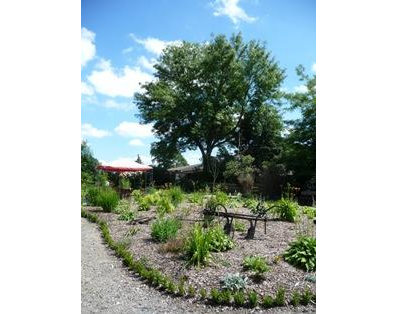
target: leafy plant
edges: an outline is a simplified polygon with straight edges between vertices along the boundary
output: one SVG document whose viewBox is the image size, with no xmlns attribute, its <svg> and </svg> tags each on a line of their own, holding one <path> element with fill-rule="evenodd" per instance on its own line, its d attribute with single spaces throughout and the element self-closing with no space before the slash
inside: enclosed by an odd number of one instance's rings
<svg viewBox="0 0 396 314">
<path fill-rule="evenodd" d="M 251 307 L 253 308 L 257 306 L 258 301 L 258 297 L 256 292 L 254 291 L 252 291 L 248 293 L 248 299 L 250 307 Z"/>
<path fill-rule="evenodd" d="M 313 298 L 313 294 L 309 289 L 305 289 L 305 291 L 301 293 L 301 301 L 300 301 L 302 305 L 308 305 L 312 299 Z"/>
<path fill-rule="evenodd" d="M 243 306 L 245 302 L 245 296 L 243 292 L 241 291 L 235 291 L 233 295 L 234 302 L 236 306 Z"/>
<path fill-rule="evenodd" d="M 191 194 L 189 198 L 191 203 L 198 204 L 202 204 L 203 198 L 203 193 L 197 192 L 195 192 Z"/>
<path fill-rule="evenodd" d="M 245 257 L 242 264 L 244 269 L 247 270 L 252 270 L 254 273 L 262 275 L 264 272 L 268 272 L 270 269 L 264 257 L 258 256 L 249 256 Z"/>
<path fill-rule="evenodd" d="M 107 187 L 109 188 L 100 188 L 96 199 L 97 205 L 97 206 L 101 206 L 105 212 L 110 212 L 114 210 L 118 204 L 119 200 L 119 197 L 116 191 L 115 191 L 111 188 Z"/>
<path fill-rule="evenodd" d="M 303 214 L 307 215 L 309 219 L 313 219 L 316 218 L 316 208 L 314 207 L 304 206 L 302 212 L 303 210 Z"/>
<path fill-rule="evenodd" d="M 274 303 L 274 299 L 269 295 L 265 295 L 262 300 L 262 306 L 265 308 L 269 308 L 273 307 Z"/>
<path fill-rule="evenodd" d="M 300 303 L 300 294 L 296 291 L 295 290 L 292 294 L 291 303 L 294 306 L 298 306 Z"/>
<path fill-rule="evenodd" d="M 143 197 L 138 201 L 138 206 L 140 211 L 146 211 L 150 209 L 150 201 L 147 199 Z"/>
<path fill-rule="evenodd" d="M 223 278 L 221 280 L 221 288 L 233 291 L 243 290 L 246 286 L 248 282 L 248 278 L 246 277 L 241 276 L 238 272 L 234 274 L 228 274 Z"/>
<path fill-rule="evenodd" d="M 277 206 L 273 208 L 272 211 L 277 215 L 278 215 L 281 220 L 290 222 L 294 222 L 297 216 L 299 210 L 299 206 L 298 205 L 295 201 L 288 199 L 282 198 L 282 199 L 278 201 L 274 204 Z"/>
<path fill-rule="evenodd" d="M 173 187 L 166 191 L 166 194 L 170 200 L 174 207 L 176 207 L 182 202 L 184 198 L 184 194 L 180 187 L 176 186 L 177 187 Z"/>
<path fill-rule="evenodd" d="M 215 202 L 218 204 L 225 205 L 223 206 L 227 205 L 228 201 L 229 201 L 228 197 L 226 193 L 221 191 L 217 191 L 215 194 Z"/>
<path fill-rule="evenodd" d="M 130 228 L 125 234 L 125 237 L 131 237 L 137 233 L 140 229 L 136 227 L 134 227 Z"/>
<path fill-rule="evenodd" d="M 184 296 L 185 294 L 185 282 L 184 280 L 180 280 L 178 287 L 178 293 L 180 296 Z"/>
<path fill-rule="evenodd" d="M 208 234 L 210 239 L 210 250 L 214 252 L 220 252 L 228 250 L 233 248 L 234 244 L 229 236 L 225 234 L 223 228 L 218 224 L 213 226 L 208 230 Z"/>
<path fill-rule="evenodd" d="M 306 275 L 304 279 L 307 281 L 315 283 L 316 281 L 316 276 L 312 274 L 307 274 L 309 275 Z"/>
<path fill-rule="evenodd" d="M 207 295 L 207 290 L 205 288 L 201 288 L 199 292 L 200 296 L 202 299 L 206 299 Z"/>
<path fill-rule="evenodd" d="M 99 188 L 97 187 L 91 187 L 87 189 L 86 194 L 86 199 L 89 204 L 93 206 L 98 206 L 98 202 L 97 201 L 99 193 Z"/>
<path fill-rule="evenodd" d="M 194 297 L 196 292 L 195 288 L 193 287 L 195 286 L 189 285 L 188 290 L 188 294 L 190 297 Z"/>
<path fill-rule="evenodd" d="M 158 201 L 157 212 L 161 214 L 169 213 L 173 212 L 175 208 L 171 201 L 168 197 L 163 197 Z"/>
<path fill-rule="evenodd" d="M 131 194 L 135 201 L 135 202 L 139 203 L 140 201 L 143 197 L 143 193 L 139 190 L 134 190 Z"/>
<path fill-rule="evenodd" d="M 121 199 L 118 204 L 114 211 L 114 213 L 118 214 L 122 214 L 122 213 L 130 210 L 130 204 L 129 200 L 125 199 Z"/>
<path fill-rule="evenodd" d="M 218 289 L 214 288 L 212 288 L 210 292 L 212 301 L 217 304 L 220 304 L 221 302 L 221 295 Z"/>
<path fill-rule="evenodd" d="M 253 211 L 255 210 L 258 204 L 259 203 L 257 199 L 253 198 L 245 198 L 244 201 L 243 206 Z"/>
<path fill-rule="evenodd" d="M 225 290 L 221 291 L 220 295 L 221 303 L 225 305 L 227 305 L 231 304 L 232 296 L 232 294 L 230 290 Z"/>
<path fill-rule="evenodd" d="M 202 227 L 198 224 L 194 224 L 193 228 L 186 240 L 185 251 L 188 260 L 190 264 L 197 265 L 198 267 L 202 265 L 206 265 L 211 258 L 210 249 L 210 234 L 204 231 Z"/>
<path fill-rule="evenodd" d="M 177 232 L 180 228 L 182 223 L 178 220 L 174 218 L 160 218 L 155 220 L 151 227 L 151 236 L 152 236 L 154 240 L 161 242 L 165 242 L 170 239 L 176 237 Z"/>
<path fill-rule="evenodd" d="M 285 289 L 283 288 L 279 288 L 276 293 L 274 300 L 274 304 L 278 306 L 282 306 L 285 305 Z"/>
<path fill-rule="evenodd" d="M 235 221 L 234 225 L 234 229 L 237 231 L 242 232 L 246 231 L 246 225 L 244 223 L 237 221 Z"/>
<path fill-rule="evenodd" d="M 135 216 L 135 213 L 132 211 L 126 211 L 122 213 L 121 214 L 118 218 L 119 220 L 130 221 L 134 220 Z"/>
<path fill-rule="evenodd" d="M 296 241 L 292 242 L 287 250 L 284 254 L 284 259 L 289 263 L 299 268 L 305 269 L 307 271 L 316 271 L 316 238 L 312 237 L 299 237 Z"/>
</svg>

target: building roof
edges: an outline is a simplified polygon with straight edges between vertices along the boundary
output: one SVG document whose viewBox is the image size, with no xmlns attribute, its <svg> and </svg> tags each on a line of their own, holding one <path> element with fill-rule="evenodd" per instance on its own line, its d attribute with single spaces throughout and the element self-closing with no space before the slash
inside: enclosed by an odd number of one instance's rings
<svg viewBox="0 0 396 314">
<path fill-rule="evenodd" d="M 192 173 L 199 172 L 203 171 L 203 167 L 202 164 L 194 164 L 196 165 L 192 165 L 186 166 L 169 168 L 168 170 L 169 172 L 186 173 Z"/>
<path fill-rule="evenodd" d="M 110 172 L 130 172 L 147 171 L 152 170 L 152 167 L 145 165 L 137 163 L 138 162 L 131 161 L 121 160 L 123 161 L 118 161 L 110 162 L 109 164 L 105 165 L 101 165 L 97 166 L 97 169 L 99 169 Z"/>
</svg>

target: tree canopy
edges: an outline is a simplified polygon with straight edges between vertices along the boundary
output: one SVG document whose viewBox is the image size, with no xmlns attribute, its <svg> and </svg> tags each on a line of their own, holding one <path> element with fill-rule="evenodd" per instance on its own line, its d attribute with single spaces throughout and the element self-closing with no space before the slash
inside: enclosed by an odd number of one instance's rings
<svg viewBox="0 0 396 314">
<path fill-rule="evenodd" d="M 242 35 L 234 35 L 229 39 L 222 35 L 215 36 L 209 42 L 201 43 L 194 43 L 184 42 L 179 45 L 168 46 L 160 57 L 156 65 L 155 80 L 142 85 L 143 92 L 135 95 L 137 105 L 140 111 L 140 118 L 145 123 L 152 123 L 158 142 L 153 144 L 152 148 L 155 153 L 167 148 L 174 152 L 183 152 L 188 149 L 200 149 L 205 169 L 210 172 L 211 155 L 214 148 L 226 145 L 236 146 L 241 123 L 257 116 L 254 121 L 262 117 L 268 120 L 275 114 L 271 107 L 278 104 L 281 96 L 280 87 L 285 76 L 283 71 L 263 44 L 257 41 L 243 42 Z M 257 132 L 251 136 L 265 136 L 266 123 L 257 127 Z M 252 146 L 250 150 L 257 150 L 257 154 L 261 154 L 262 150 Z M 271 127 L 276 129 L 279 127 L 275 121 Z M 267 152 L 268 156 L 276 152 Z"/>
<path fill-rule="evenodd" d="M 93 156 L 92 152 L 89 147 L 87 141 L 82 141 L 81 144 L 81 182 L 85 184 L 93 184 L 95 181 L 97 175 L 97 171 L 96 167 L 99 163 L 97 159 L 93 157 Z"/>
</svg>

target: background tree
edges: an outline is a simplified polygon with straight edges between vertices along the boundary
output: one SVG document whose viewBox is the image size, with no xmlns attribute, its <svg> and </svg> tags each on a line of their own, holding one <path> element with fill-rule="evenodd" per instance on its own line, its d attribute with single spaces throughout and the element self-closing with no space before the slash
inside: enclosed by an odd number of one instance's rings
<svg viewBox="0 0 396 314">
<path fill-rule="evenodd" d="M 303 186 L 311 179 L 314 178 L 316 171 L 316 74 L 311 77 L 306 75 L 304 67 L 301 65 L 297 67 L 296 72 L 307 88 L 307 92 L 301 92 L 291 93 L 287 95 L 290 105 L 290 110 L 298 109 L 301 113 L 301 118 L 289 122 L 290 128 L 290 132 L 287 138 L 286 163 L 288 169 L 293 171 L 293 176 L 298 185 Z"/>
<path fill-rule="evenodd" d="M 141 119 L 145 123 L 152 123 L 160 147 L 175 145 L 180 152 L 190 149 L 197 149 L 201 152 L 205 172 L 213 173 L 210 162 L 213 149 L 234 142 L 243 117 L 246 112 L 259 112 L 261 108 L 271 104 L 275 106 L 281 95 L 279 89 L 284 78 L 284 72 L 278 65 L 264 45 L 256 41 L 243 42 L 242 38 L 239 34 L 232 36 L 229 40 L 223 35 L 216 36 L 208 43 L 201 44 L 184 42 L 180 45 L 167 47 L 154 67 L 156 80 L 143 85 L 143 92 L 135 95 Z"/>
<path fill-rule="evenodd" d="M 157 162 L 158 166 L 166 169 L 174 167 L 186 166 L 189 164 L 186 160 L 178 150 L 176 146 L 176 143 L 172 143 L 163 141 L 152 143 L 150 153 L 153 157 L 153 159 Z"/>
<path fill-rule="evenodd" d="M 83 140 L 81 143 L 81 183 L 84 184 L 94 184 L 98 173 L 96 167 L 99 163 L 97 159 L 93 157 L 92 151 L 90 149 L 87 141 Z"/>
<path fill-rule="evenodd" d="M 237 155 L 234 159 L 229 161 L 226 165 L 226 169 L 223 175 L 227 178 L 231 177 L 235 177 L 240 185 L 242 186 L 243 192 L 245 194 L 249 193 L 253 187 L 254 183 L 254 174 L 255 170 L 254 163 L 255 158 L 249 155 Z"/>
<path fill-rule="evenodd" d="M 139 153 L 137 156 L 137 159 L 134 161 L 140 164 L 144 164 L 143 163 L 141 159 Z"/>
</svg>

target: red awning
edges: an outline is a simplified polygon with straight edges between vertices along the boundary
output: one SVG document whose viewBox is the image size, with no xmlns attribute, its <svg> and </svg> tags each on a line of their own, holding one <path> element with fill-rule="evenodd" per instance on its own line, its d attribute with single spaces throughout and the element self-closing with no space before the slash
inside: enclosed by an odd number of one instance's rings
<svg viewBox="0 0 396 314">
<path fill-rule="evenodd" d="M 97 169 L 103 170 L 109 172 L 143 172 L 152 170 L 152 167 L 146 165 L 140 164 L 136 162 L 127 160 L 118 160 L 105 165 L 99 165 L 98 164 Z"/>
</svg>

